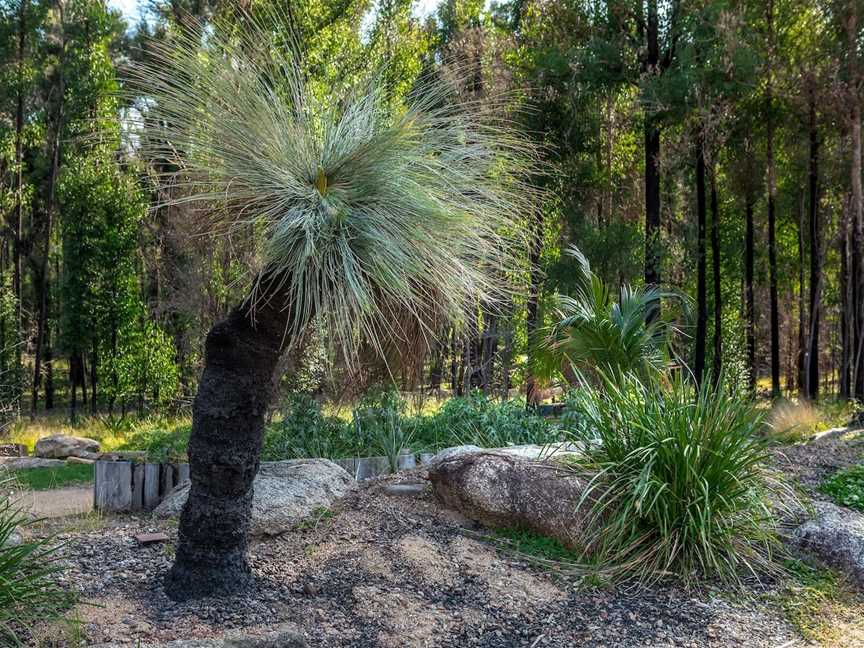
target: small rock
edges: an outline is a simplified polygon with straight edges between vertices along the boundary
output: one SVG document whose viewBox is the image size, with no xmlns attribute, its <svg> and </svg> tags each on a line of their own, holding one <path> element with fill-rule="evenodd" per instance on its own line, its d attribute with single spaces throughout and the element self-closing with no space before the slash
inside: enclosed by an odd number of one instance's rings
<svg viewBox="0 0 864 648">
<path fill-rule="evenodd" d="M 156 543 L 166 542 L 170 540 L 169 536 L 161 532 L 157 532 L 155 533 L 145 533 L 134 535 L 135 539 L 139 544 L 144 546 Z"/>
<path fill-rule="evenodd" d="M 320 592 L 320 587 L 314 583 L 310 582 L 306 582 L 304 585 L 303 590 L 306 595 L 310 597 L 316 597 Z"/>
<path fill-rule="evenodd" d="M 426 485 L 422 483 L 405 483 L 401 484 L 387 484 L 382 487 L 382 493 L 393 496 L 415 497 L 422 496 L 426 490 Z"/>
</svg>

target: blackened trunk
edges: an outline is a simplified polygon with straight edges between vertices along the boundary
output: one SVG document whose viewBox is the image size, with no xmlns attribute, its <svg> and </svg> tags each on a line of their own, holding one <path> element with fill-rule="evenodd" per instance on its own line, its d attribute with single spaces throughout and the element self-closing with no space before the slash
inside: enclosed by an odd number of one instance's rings
<svg viewBox="0 0 864 648">
<path fill-rule="evenodd" d="M 712 165 L 710 181 L 711 189 L 711 210 L 712 218 L 711 239 L 713 286 L 713 315 L 714 319 L 712 372 L 714 381 L 718 381 L 721 375 L 722 367 L 722 306 L 721 283 L 721 257 L 719 231 L 719 210 L 716 183 L 716 172 Z"/>
<path fill-rule="evenodd" d="M 529 257 L 530 271 L 530 284 L 527 302 L 526 325 L 529 350 L 536 343 L 538 323 L 539 296 L 543 277 L 540 265 L 540 260 L 542 251 L 544 219 L 542 211 L 538 209 L 534 219 L 531 246 Z M 540 400 L 539 388 L 532 369 L 532 364 L 534 360 L 533 356 L 528 359 L 526 370 L 526 406 L 530 408 L 536 405 Z"/>
<path fill-rule="evenodd" d="M 804 195 L 802 192 L 796 208 L 798 224 L 797 233 L 798 257 L 798 345 L 798 352 L 795 359 L 796 378 L 799 395 L 803 398 L 807 398 L 806 375 L 807 332 L 807 312 L 805 298 L 806 287 L 805 280 L 805 228 L 804 205 Z"/>
<path fill-rule="evenodd" d="M 700 138 L 697 153 L 696 163 L 697 231 L 697 320 L 695 346 L 694 377 L 697 385 L 701 385 L 703 380 L 706 362 L 707 315 L 706 260 L 706 196 L 704 148 Z"/>
<path fill-rule="evenodd" d="M 660 131 L 653 118 L 646 116 L 645 121 L 645 194 L 646 216 L 645 227 L 645 286 L 658 286 L 661 280 L 660 265 L 660 236 L 661 232 L 659 160 L 661 140 Z M 649 313 L 649 319 L 655 319 L 659 314 L 659 303 Z"/>
<path fill-rule="evenodd" d="M 17 91 L 15 129 L 16 191 L 14 245 L 13 289 L 16 299 L 16 317 L 17 335 L 21 336 L 23 332 L 23 324 L 22 263 L 23 229 L 23 138 L 24 116 L 24 67 L 27 21 L 26 12 L 28 0 L 20 0 L 17 53 L 17 72 L 16 79 Z M 22 345 L 17 342 L 16 349 L 17 367 L 21 367 Z"/>
<path fill-rule="evenodd" d="M 253 316 L 246 304 L 240 305 L 210 330 L 205 343 L 205 366 L 193 407 L 193 427 L 188 449 L 191 472 L 191 489 L 181 517 L 176 558 L 165 584 L 167 594 L 176 600 L 233 593 L 249 585 L 252 577 L 246 554 L 253 493 L 252 484 L 259 467 L 264 424 L 270 401 L 272 376 L 287 342 L 286 332 L 293 309 L 283 308 L 284 302 L 274 297 L 257 305 Z"/>
<path fill-rule="evenodd" d="M 810 155 L 809 166 L 809 196 L 810 262 L 810 285 L 809 302 L 810 320 L 809 341 L 806 368 L 807 368 L 807 394 L 810 399 L 817 399 L 819 390 L 819 346 L 821 271 L 821 237 L 818 208 L 819 202 L 819 177 L 818 172 L 819 146 L 816 116 L 815 97 L 811 95 L 809 122 Z"/>
<path fill-rule="evenodd" d="M 767 200 L 768 222 L 770 319 L 772 397 L 776 398 L 781 395 L 780 380 L 780 360 L 779 319 L 776 242 L 776 216 L 775 209 L 776 187 L 774 151 L 774 113 L 773 90 L 773 71 L 771 67 L 774 51 L 774 28 L 773 0 L 767 2 L 766 17 L 768 32 L 769 65 L 766 88 L 766 114 L 767 148 L 766 154 L 767 170 Z"/>
<path fill-rule="evenodd" d="M 747 357 L 749 373 L 749 385 L 751 392 L 755 392 L 757 379 L 757 372 L 755 362 L 755 310 L 754 287 L 754 205 L 752 197 L 748 191 L 746 198 L 745 211 L 746 226 L 745 239 L 745 298 L 746 320 L 746 335 Z"/>
</svg>

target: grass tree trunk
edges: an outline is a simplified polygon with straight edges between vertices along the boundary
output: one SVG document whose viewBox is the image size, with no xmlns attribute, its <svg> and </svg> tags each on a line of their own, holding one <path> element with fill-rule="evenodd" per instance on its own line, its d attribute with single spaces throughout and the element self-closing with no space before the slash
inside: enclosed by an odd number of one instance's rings
<svg viewBox="0 0 864 648">
<path fill-rule="evenodd" d="M 193 408 L 193 426 L 188 448 L 191 471 L 191 489 L 181 517 L 176 558 L 165 584 L 168 595 L 176 600 L 233 593 L 251 583 L 251 572 L 246 555 L 253 492 L 252 485 L 259 466 L 265 418 L 271 398 L 271 378 L 287 342 L 286 332 L 293 309 L 284 307 L 284 300 L 274 298 L 259 303 L 251 313 L 247 304 L 238 305 L 226 319 L 213 326 L 206 339 L 204 369 Z"/>
</svg>

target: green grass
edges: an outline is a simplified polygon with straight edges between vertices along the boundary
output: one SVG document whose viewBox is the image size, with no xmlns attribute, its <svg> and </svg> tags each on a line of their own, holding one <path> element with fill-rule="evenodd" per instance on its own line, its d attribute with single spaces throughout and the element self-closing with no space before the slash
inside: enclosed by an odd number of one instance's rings
<svg viewBox="0 0 864 648">
<path fill-rule="evenodd" d="M 544 560 L 565 562 L 574 560 L 574 553 L 569 550 L 556 540 L 525 529 L 509 528 L 494 529 L 492 536 L 493 542 L 500 547 L 517 552 L 524 555 Z"/>
<path fill-rule="evenodd" d="M 797 559 L 789 559 L 782 563 L 788 577 L 777 595 L 777 600 L 787 617 L 805 640 L 825 646 L 846 646 L 857 645 L 864 636 L 864 625 L 861 621 L 862 605 L 861 597 L 847 588 L 837 573 L 829 569 L 813 566 Z"/>
<path fill-rule="evenodd" d="M 822 492 L 829 495 L 837 504 L 864 511 L 864 463 L 847 469 L 841 470 L 825 481 L 820 488 Z"/>
<path fill-rule="evenodd" d="M 93 484 L 94 476 L 94 465 L 74 464 L 68 464 L 63 466 L 27 469 L 12 471 L 12 477 L 20 487 L 31 490 L 47 490 L 69 486 Z"/>
</svg>

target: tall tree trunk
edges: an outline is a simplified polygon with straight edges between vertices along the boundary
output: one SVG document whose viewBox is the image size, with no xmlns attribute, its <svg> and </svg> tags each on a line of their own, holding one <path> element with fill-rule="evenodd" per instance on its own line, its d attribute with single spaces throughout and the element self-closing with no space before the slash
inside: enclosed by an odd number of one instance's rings
<svg viewBox="0 0 864 648">
<path fill-rule="evenodd" d="M 271 396 L 271 378 L 285 346 L 292 308 L 284 308 L 284 301 L 274 296 L 256 305 L 253 318 L 246 303 L 233 309 L 227 318 L 213 326 L 206 338 L 204 368 L 193 407 L 193 426 L 188 448 L 191 471 L 191 489 L 181 517 L 176 559 L 165 581 L 166 593 L 175 600 L 232 593 L 250 584 L 252 577 L 246 554 L 253 491 L 252 484 L 259 467 L 264 424 Z"/>
<path fill-rule="evenodd" d="M 713 333 L 713 352 L 712 373 L 714 382 L 719 381 L 722 370 L 722 306 L 721 283 L 721 256 L 719 232 L 719 211 L 716 181 L 716 170 L 713 163 L 710 174 L 710 186 L 711 196 L 710 201 L 712 218 L 711 237 L 713 288 L 713 296 L 714 300 L 713 309 L 714 328 Z"/>
<path fill-rule="evenodd" d="M 20 341 L 23 330 L 23 314 L 22 257 L 23 235 L 23 145 L 24 109 L 24 68 L 27 22 L 27 7 L 29 0 L 20 0 L 18 27 L 17 60 L 16 84 L 17 88 L 15 127 L 16 192 L 15 215 L 14 248 L 13 289 L 16 299 L 16 323 L 18 340 L 16 340 L 16 367 L 21 368 L 22 348 Z"/>
<path fill-rule="evenodd" d="M 65 88 L 65 81 L 63 73 L 63 62 L 65 58 L 65 31 L 64 33 L 61 58 L 58 71 L 57 92 L 57 106 L 51 155 L 51 167 L 48 190 L 42 264 L 39 273 L 39 306 L 34 355 L 34 364 L 31 409 L 31 418 L 36 416 L 38 401 L 38 390 L 41 380 L 43 345 L 47 323 L 48 309 L 48 278 L 50 262 L 51 237 L 56 198 L 56 185 L 58 177 L 60 158 L 61 133 L 63 126 L 63 115 Z"/>
<path fill-rule="evenodd" d="M 659 162 L 661 142 L 660 129 L 655 117 L 650 113 L 650 109 L 646 104 L 644 118 L 645 180 L 645 260 L 644 277 L 646 286 L 657 286 L 661 283 L 660 260 L 661 211 Z M 643 72 L 654 75 L 660 73 L 659 26 L 657 0 L 648 0 L 646 7 L 647 15 L 645 23 L 646 53 L 643 62 Z M 650 321 L 659 316 L 659 303 L 648 311 L 646 318 Z"/>
<path fill-rule="evenodd" d="M 851 326 L 854 321 L 852 314 L 852 283 L 849 276 L 849 260 L 851 244 L 851 233 L 849 228 L 851 217 L 852 202 L 851 197 L 843 212 L 843 219 L 840 224 L 839 248 L 840 266 L 840 398 L 847 401 L 852 395 L 852 361 L 853 351 L 852 346 L 855 335 Z"/>
<path fill-rule="evenodd" d="M 810 242 L 810 279 L 809 307 L 810 317 L 809 340 L 806 367 L 807 371 L 807 397 L 814 401 L 819 395 L 819 344 L 821 273 L 821 238 L 819 218 L 819 176 L 818 171 L 819 145 L 816 116 L 815 91 L 811 96 L 809 111 L 809 141 L 810 145 L 809 168 L 809 220 Z"/>
<path fill-rule="evenodd" d="M 796 382 L 799 394 L 803 398 L 807 398 L 806 375 L 807 328 L 807 311 L 805 299 L 806 286 L 805 279 L 805 259 L 806 255 L 804 203 L 804 196 L 802 192 L 796 199 L 796 210 L 798 223 L 797 232 L 798 260 L 798 346 L 798 351 L 795 359 L 796 377 Z"/>
<path fill-rule="evenodd" d="M 706 363 L 707 311 L 706 262 L 706 197 L 705 174 L 704 141 L 700 135 L 697 151 L 696 166 L 697 226 L 697 320 L 695 346 L 694 376 L 697 385 L 702 385 Z"/>
<path fill-rule="evenodd" d="M 538 209 L 533 222 L 531 248 L 529 253 L 530 281 L 529 291 L 526 308 L 526 325 L 529 348 L 537 341 L 539 297 L 542 284 L 542 272 L 540 264 L 543 242 L 543 235 L 544 219 L 542 210 Z M 528 360 L 526 371 L 526 407 L 534 407 L 540 400 L 539 388 L 532 369 L 533 355 Z"/>
<path fill-rule="evenodd" d="M 749 373 L 749 387 L 751 392 L 755 392 L 757 379 L 757 373 L 755 359 L 755 309 L 754 286 L 754 201 L 749 189 L 745 197 L 745 290 L 745 307 L 747 360 Z"/>
<path fill-rule="evenodd" d="M 768 51 L 769 66 L 767 78 L 765 101 L 766 108 L 767 150 L 767 200 L 768 222 L 769 274 L 770 325 L 772 397 L 776 398 L 781 395 L 780 376 L 779 307 L 778 305 L 775 202 L 776 198 L 776 185 L 774 151 L 774 129 L 773 72 L 772 66 L 774 51 L 774 0 L 767 0 L 766 20 L 768 27 Z"/>
</svg>

